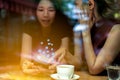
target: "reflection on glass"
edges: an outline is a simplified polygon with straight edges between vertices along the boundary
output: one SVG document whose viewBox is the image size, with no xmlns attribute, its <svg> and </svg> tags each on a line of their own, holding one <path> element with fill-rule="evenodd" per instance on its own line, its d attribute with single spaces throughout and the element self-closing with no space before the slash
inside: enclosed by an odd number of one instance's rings
<svg viewBox="0 0 120 80">
<path fill-rule="evenodd" d="M 88 26 L 89 17 L 88 14 L 89 11 L 88 6 L 88 0 L 75 0 L 75 3 L 76 7 L 74 11 L 77 13 L 78 20 L 78 24 L 76 24 L 73 30 L 76 32 L 77 31 L 81 31 L 85 30 Z"/>
</svg>

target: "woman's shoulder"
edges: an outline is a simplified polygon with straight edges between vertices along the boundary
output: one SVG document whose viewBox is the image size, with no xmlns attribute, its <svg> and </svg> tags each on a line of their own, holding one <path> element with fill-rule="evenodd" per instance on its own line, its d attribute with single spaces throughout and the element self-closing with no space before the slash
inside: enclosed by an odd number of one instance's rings
<svg viewBox="0 0 120 80">
<path fill-rule="evenodd" d="M 116 31 L 120 32 L 120 24 L 117 24 L 113 25 L 113 26 L 111 30 L 112 31 Z"/>
<path fill-rule="evenodd" d="M 117 41 L 119 41 L 120 39 L 120 24 L 117 24 L 113 25 L 113 26 L 110 31 L 109 34 L 115 37 L 116 36 L 117 37 Z"/>
<path fill-rule="evenodd" d="M 110 39 L 115 41 L 115 44 L 116 42 L 119 46 L 119 49 L 120 51 L 120 47 L 119 43 L 120 45 L 120 24 L 117 24 L 113 25 L 113 26 L 110 31 L 109 34 L 109 35 L 111 38 Z"/>
</svg>

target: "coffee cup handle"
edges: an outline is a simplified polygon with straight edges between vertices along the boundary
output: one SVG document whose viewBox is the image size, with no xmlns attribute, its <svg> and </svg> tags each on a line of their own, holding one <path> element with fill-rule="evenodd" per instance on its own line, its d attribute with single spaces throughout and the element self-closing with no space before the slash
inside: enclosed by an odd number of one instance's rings
<svg viewBox="0 0 120 80">
<path fill-rule="evenodd" d="M 74 75 L 74 72 L 70 77 L 70 79 L 72 79 Z"/>
</svg>

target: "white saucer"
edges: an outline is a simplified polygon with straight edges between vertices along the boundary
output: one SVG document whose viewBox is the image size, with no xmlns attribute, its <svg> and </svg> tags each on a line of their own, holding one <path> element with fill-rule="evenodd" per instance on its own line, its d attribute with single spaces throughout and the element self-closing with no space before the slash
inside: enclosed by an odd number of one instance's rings
<svg viewBox="0 0 120 80">
<path fill-rule="evenodd" d="M 57 80 L 61 80 L 58 76 L 57 72 L 56 74 L 52 74 L 50 75 L 53 79 Z M 80 76 L 75 74 L 74 74 L 73 78 L 69 80 L 76 80 L 80 78 Z M 64 80 L 66 79 L 61 79 Z"/>
</svg>

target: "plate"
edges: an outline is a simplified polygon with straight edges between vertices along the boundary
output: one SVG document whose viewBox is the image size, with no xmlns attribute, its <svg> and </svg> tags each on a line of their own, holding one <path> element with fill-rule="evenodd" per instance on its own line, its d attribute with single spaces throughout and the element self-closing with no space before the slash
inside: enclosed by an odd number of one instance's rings
<svg viewBox="0 0 120 80">
<path fill-rule="evenodd" d="M 52 74 L 50 75 L 53 79 L 57 80 L 61 80 L 58 76 L 57 72 L 56 74 Z M 72 79 L 69 80 L 76 80 L 80 78 L 80 76 L 75 74 L 74 74 Z M 61 79 L 64 80 L 66 79 Z"/>
</svg>

